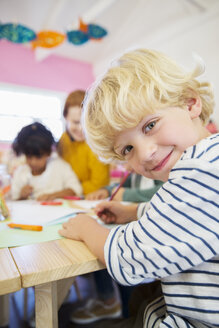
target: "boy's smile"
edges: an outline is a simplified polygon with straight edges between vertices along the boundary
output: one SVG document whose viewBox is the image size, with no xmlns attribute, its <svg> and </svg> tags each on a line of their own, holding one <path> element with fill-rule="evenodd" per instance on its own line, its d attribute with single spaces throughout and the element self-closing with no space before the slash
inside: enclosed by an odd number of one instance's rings
<svg viewBox="0 0 219 328">
<path fill-rule="evenodd" d="M 136 173 L 140 174 L 152 179 L 167 181 L 171 170 L 176 163 L 180 158 L 185 149 L 195 144 L 201 139 L 200 136 L 207 137 L 208 133 L 204 127 L 201 124 L 199 117 L 195 115 L 192 108 L 184 109 L 177 107 L 170 107 L 165 109 L 159 110 L 152 114 L 145 116 L 136 127 L 122 131 L 115 139 L 115 151 L 119 156 L 124 158 Z"/>
<path fill-rule="evenodd" d="M 164 166 L 165 168 L 165 166 L 171 155 L 173 151 L 171 151 L 164 159 L 160 161 L 160 163 L 153 168 L 153 171 L 160 171 Z"/>
</svg>

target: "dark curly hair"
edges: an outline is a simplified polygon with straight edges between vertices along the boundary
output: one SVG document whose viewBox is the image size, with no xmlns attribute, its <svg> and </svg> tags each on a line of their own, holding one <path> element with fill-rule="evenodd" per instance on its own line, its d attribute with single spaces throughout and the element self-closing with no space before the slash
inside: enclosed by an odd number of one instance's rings
<svg viewBox="0 0 219 328">
<path fill-rule="evenodd" d="M 44 155 L 50 155 L 52 151 L 52 148 L 55 142 L 52 133 L 42 124 L 38 122 L 33 123 L 22 128 L 13 142 L 12 147 L 17 156 L 23 154 L 27 156 L 33 156 L 40 157 Z"/>
</svg>

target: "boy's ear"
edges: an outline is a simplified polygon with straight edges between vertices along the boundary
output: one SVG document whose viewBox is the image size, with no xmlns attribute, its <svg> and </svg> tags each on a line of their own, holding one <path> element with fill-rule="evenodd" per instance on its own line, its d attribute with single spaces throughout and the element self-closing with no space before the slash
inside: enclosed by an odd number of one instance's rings
<svg viewBox="0 0 219 328">
<path fill-rule="evenodd" d="M 189 111 L 190 115 L 191 118 L 193 119 L 199 117 L 201 113 L 202 109 L 202 103 L 200 97 L 196 96 L 198 97 L 193 98 L 189 98 L 186 100 L 187 110 Z"/>
</svg>

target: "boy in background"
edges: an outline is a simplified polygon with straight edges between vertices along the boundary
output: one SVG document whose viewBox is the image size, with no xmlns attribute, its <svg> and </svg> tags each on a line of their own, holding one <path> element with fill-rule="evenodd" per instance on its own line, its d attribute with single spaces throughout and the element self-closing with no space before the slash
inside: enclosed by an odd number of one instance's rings
<svg viewBox="0 0 219 328">
<path fill-rule="evenodd" d="M 24 154 L 26 158 L 26 163 L 19 166 L 15 171 L 12 180 L 11 194 L 13 200 L 24 200 L 30 197 L 41 201 L 44 200 L 52 200 L 56 198 L 62 198 L 66 196 L 82 195 L 82 188 L 80 182 L 68 163 L 67 163 L 54 153 L 52 153 L 53 147 L 55 142 L 51 132 L 43 125 L 38 122 L 36 122 L 21 129 L 14 141 L 12 146 L 15 153 L 18 155 Z"/>
</svg>

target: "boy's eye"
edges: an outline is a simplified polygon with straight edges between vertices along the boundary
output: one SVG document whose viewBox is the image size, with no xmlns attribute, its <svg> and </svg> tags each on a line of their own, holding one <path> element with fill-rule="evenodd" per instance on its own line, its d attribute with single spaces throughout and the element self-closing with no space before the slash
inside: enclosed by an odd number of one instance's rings
<svg viewBox="0 0 219 328">
<path fill-rule="evenodd" d="M 149 123 L 143 127 L 144 132 L 148 132 L 153 129 L 156 124 L 156 121 L 153 121 Z"/>
<path fill-rule="evenodd" d="M 129 145 L 125 147 L 124 147 L 122 151 L 122 155 L 125 156 L 130 152 L 133 147 L 134 146 Z"/>
</svg>

